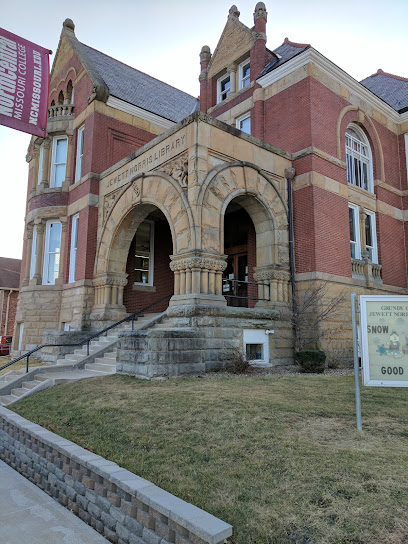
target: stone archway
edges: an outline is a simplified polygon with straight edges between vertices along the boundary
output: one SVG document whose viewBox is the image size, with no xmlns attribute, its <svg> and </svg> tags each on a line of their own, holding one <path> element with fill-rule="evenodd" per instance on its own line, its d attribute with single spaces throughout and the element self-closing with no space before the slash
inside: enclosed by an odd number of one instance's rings
<svg viewBox="0 0 408 544">
<path fill-rule="evenodd" d="M 105 314 L 101 319 L 111 320 L 126 313 L 123 304 L 123 289 L 127 282 L 126 265 L 129 249 L 137 228 L 152 211 L 159 209 L 166 219 L 170 228 L 174 254 L 190 249 L 193 238 L 194 223 L 189 203 L 180 185 L 172 178 L 166 174 L 159 172 L 135 177 L 111 199 L 113 203 L 105 207 L 105 214 L 97 248 L 94 273 L 95 301 L 92 313 Z"/>
<path fill-rule="evenodd" d="M 273 301 L 287 301 L 289 297 L 289 279 L 288 216 L 286 198 L 280 191 L 278 182 L 270 178 L 255 165 L 239 161 L 218 167 L 209 173 L 201 189 L 198 199 L 198 204 L 201 214 L 197 231 L 198 241 L 203 251 L 222 254 L 224 245 L 224 218 L 226 210 L 231 201 L 235 200 L 247 211 L 254 225 L 256 233 L 256 246 L 257 264 L 254 275 L 256 281 L 267 284 Z"/>
</svg>

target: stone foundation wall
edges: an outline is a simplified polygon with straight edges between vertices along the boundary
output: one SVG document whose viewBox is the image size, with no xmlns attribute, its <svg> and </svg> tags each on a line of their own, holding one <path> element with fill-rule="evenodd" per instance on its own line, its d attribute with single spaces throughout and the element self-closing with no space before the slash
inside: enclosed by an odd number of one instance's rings
<svg viewBox="0 0 408 544">
<path fill-rule="evenodd" d="M 293 361 L 292 333 L 290 323 L 280 318 L 280 311 L 273 309 L 260 309 L 197 305 L 184 305 L 182 306 L 170 306 L 167 311 L 167 317 L 155 328 L 143 331 L 123 332 L 119 334 L 117 362 L 117 372 L 148 378 L 222 370 L 234 357 L 236 350 L 243 351 L 243 329 L 272 330 L 276 332 L 269 335 L 269 351 L 272 364 L 287 364 Z"/>
<path fill-rule="evenodd" d="M 66 323 L 70 325 L 70 329 L 81 330 L 89 330 L 93 327 L 90 318 L 91 310 L 94 303 L 94 288 L 91 280 L 83 280 L 70 284 L 64 285 L 61 301 L 60 320 L 62 324 Z"/>
<path fill-rule="evenodd" d="M 22 350 L 28 350 L 42 343 L 42 337 L 44 330 L 60 330 L 60 324 L 61 291 L 62 287 L 58 285 L 47 286 L 23 287 L 20 293 L 16 317 L 16 323 L 24 323 L 24 330 L 22 346 Z M 18 334 L 15 334 L 13 341 L 13 349 L 17 350 L 19 341 Z M 15 331 L 18 332 L 18 327 Z"/>
<path fill-rule="evenodd" d="M 37 425 L 0 406 L 0 458 L 35 484 L 103 535 L 108 541 L 123 544 L 220 544 L 232 534 L 232 527 L 223 521 L 159 488 L 150 482 L 87 450 Z"/>
</svg>

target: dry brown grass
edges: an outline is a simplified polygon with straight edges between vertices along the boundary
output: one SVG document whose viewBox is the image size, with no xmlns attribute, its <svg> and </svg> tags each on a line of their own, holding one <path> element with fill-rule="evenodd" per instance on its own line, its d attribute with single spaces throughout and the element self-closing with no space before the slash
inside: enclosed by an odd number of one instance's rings
<svg viewBox="0 0 408 544">
<path fill-rule="evenodd" d="M 233 544 L 402 544 L 408 540 L 408 435 L 407 426 L 408 404 L 405 390 L 398 389 L 362 388 L 363 432 L 355 430 L 353 377 L 304 376 L 232 377 L 223 376 L 148 382 L 121 376 L 112 376 L 56 387 L 17 403 L 12 407 L 19 413 L 150 480 L 187 501 L 193 503 L 232 524 L 234 528 Z"/>
</svg>

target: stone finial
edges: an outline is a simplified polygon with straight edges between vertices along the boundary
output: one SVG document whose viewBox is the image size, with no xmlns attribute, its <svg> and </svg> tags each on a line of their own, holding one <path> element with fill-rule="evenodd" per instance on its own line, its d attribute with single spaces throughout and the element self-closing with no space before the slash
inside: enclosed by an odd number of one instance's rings
<svg viewBox="0 0 408 544">
<path fill-rule="evenodd" d="M 258 2 L 255 7 L 254 16 L 254 24 L 258 18 L 264 18 L 266 22 L 267 20 L 267 12 L 265 4 L 262 2 Z"/>
<path fill-rule="evenodd" d="M 208 62 L 211 58 L 211 52 L 209 46 L 205 45 L 204 45 L 201 50 L 200 55 L 200 62 L 204 62 L 206 61 Z"/>
<path fill-rule="evenodd" d="M 64 28 L 73 32 L 75 31 L 75 25 L 72 19 L 67 18 L 63 23 L 63 28 Z"/>
<path fill-rule="evenodd" d="M 240 13 L 236 5 L 232 5 L 229 11 L 229 16 L 232 17 L 239 18 L 240 14 Z"/>
</svg>

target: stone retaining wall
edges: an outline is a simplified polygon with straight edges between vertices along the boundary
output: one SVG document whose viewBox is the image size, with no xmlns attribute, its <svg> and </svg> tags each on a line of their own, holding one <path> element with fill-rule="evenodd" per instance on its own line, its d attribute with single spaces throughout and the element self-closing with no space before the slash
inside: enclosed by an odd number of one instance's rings
<svg viewBox="0 0 408 544">
<path fill-rule="evenodd" d="M 29 421 L 5 408 L 0 407 L 0 458 L 90 525 L 111 542 L 122 544 L 222 544 L 232 533 L 232 527 L 223 521 L 159 488 L 150 482 L 91 452 Z"/>
</svg>

